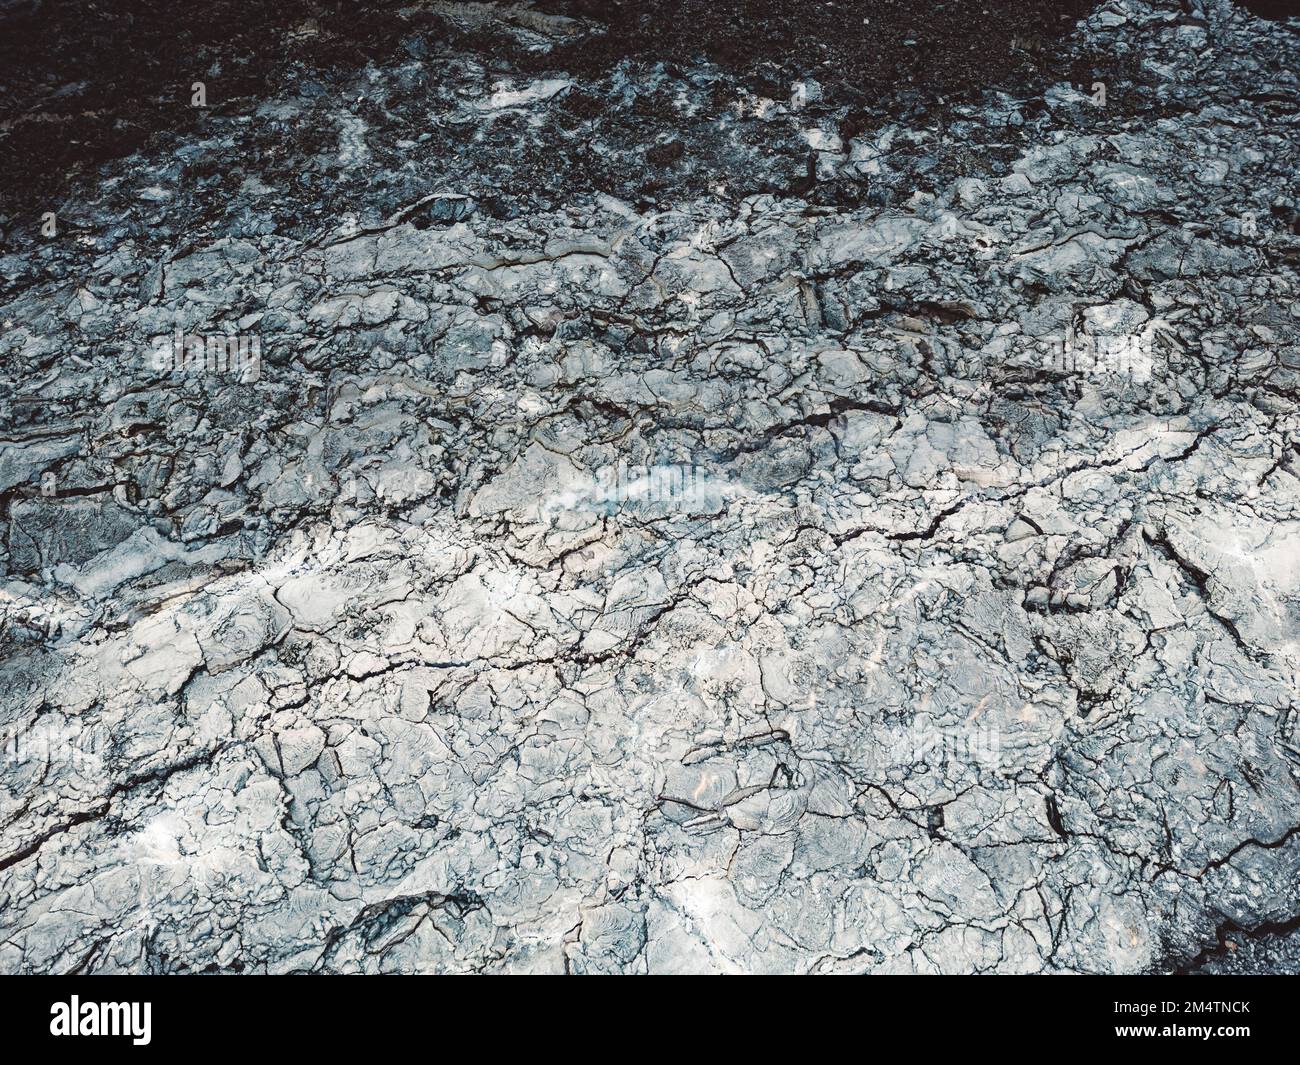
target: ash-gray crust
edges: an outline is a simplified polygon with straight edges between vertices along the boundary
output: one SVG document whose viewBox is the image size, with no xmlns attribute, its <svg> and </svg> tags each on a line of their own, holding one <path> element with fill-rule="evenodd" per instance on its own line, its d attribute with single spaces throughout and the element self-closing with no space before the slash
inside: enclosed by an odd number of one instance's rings
<svg viewBox="0 0 1300 1065">
<path fill-rule="evenodd" d="M 1069 46 L 1135 55 L 1166 116 L 1126 116 L 1122 84 L 1050 87 L 1026 130 L 1023 101 L 998 93 L 966 106 L 966 121 L 1011 138 L 1007 165 L 904 195 L 939 131 L 884 123 L 846 142 L 813 108 L 803 133 L 820 178 L 887 186 L 888 204 L 829 205 L 799 194 L 701 195 L 649 207 L 601 194 L 502 218 L 456 187 L 431 190 L 378 217 L 326 217 L 312 234 L 278 234 L 255 180 L 232 189 L 216 233 L 209 215 L 159 249 L 96 218 L 119 195 L 168 210 L 178 156 L 122 160 L 53 240 L 0 258 L 6 396 L 0 404 L 0 485 L 6 508 L 0 675 L 0 972 L 1047 972 L 1294 971 L 1300 898 L 1297 703 L 1300 615 L 1300 288 L 1295 183 L 1299 41 L 1295 23 L 1258 21 L 1226 1 L 1184 6 L 1116 0 L 1080 23 Z M 528 123 L 572 87 L 559 78 L 463 91 L 466 121 Z M 185 370 L 154 357 L 180 334 L 252 338 L 261 361 Z M 343 174 L 371 165 L 366 125 L 340 90 L 330 164 Z M 1051 362 L 1061 338 L 1132 341 L 1137 368 Z M 797 129 L 812 86 L 786 100 L 740 99 L 750 119 Z M 533 36 L 555 30 L 510 8 L 506 22 Z M 264 103 L 291 126 L 301 99 Z M 351 89 L 401 76 L 378 64 Z"/>
</svg>

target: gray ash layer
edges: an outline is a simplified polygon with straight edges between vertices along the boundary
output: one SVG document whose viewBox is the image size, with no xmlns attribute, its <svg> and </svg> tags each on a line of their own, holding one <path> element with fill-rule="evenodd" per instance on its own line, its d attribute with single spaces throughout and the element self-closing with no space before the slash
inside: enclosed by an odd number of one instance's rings
<svg viewBox="0 0 1300 1065">
<path fill-rule="evenodd" d="M 49 207 L 16 196 L 0 261 L 0 481 L 5 519 L 0 597 L 0 972 L 1294 972 L 1300 909 L 1300 466 L 1300 237 L 1297 233 L 1298 23 L 1263 20 L 1224 0 L 1184 4 L 1113 0 L 1057 36 L 1013 45 L 1053 56 L 1041 76 L 891 114 L 850 101 L 811 74 L 770 92 L 723 61 L 620 60 L 593 74 L 545 65 L 591 29 L 582 10 L 438 4 L 429 8 L 463 34 L 440 49 L 414 39 L 357 67 L 222 110 L 220 62 L 200 72 L 212 113 L 48 191 Z M 502 76 L 473 40 L 513 40 L 533 72 Z M 284 32 L 291 43 L 325 32 L 307 17 Z"/>
</svg>

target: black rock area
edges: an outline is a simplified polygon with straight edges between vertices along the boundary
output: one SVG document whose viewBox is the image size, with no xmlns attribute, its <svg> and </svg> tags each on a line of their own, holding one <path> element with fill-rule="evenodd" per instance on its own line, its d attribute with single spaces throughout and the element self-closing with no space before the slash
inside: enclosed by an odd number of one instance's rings
<svg viewBox="0 0 1300 1065">
<path fill-rule="evenodd" d="M 1280 20 L 1300 16 L 1300 3 L 1295 0 L 1240 0 L 1242 6 L 1256 15 L 1271 19 Z"/>
<path fill-rule="evenodd" d="M 773 142 L 762 147 L 786 159 L 773 175 L 746 176 L 742 158 L 718 149 L 716 125 L 727 116 L 737 86 L 783 101 L 800 78 L 818 82 L 811 109 L 840 108 L 846 139 L 890 119 L 999 87 L 1022 90 L 1070 75 L 1054 47 L 1089 1 L 953 0 L 931 6 L 922 19 L 910 0 L 845 0 L 807 5 L 760 2 L 553 0 L 536 8 L 547 21 L 465 20 L 451 12 L 397 2 L 361 4 L 304 0 L 264 3 L 218 0 L 179 8 L 163 0 L 18 2 L 0 12 L 0 151 L 8 165 L 0 200 L 2 213 L 48 203 L 101 164 L 153 144 L 174 142 L 202 125 L 253 117 L 262 98 L 297 88 L 306 95 L 328 96 L 367 64 L 416 60 L 396 90 L 373 104 L 372 125 L 394 139 L 431 128 L 434 136 L 400 157 L 418 163 L 426 175 L 477 170 L 478 186 L 496 188 L 502 201 L 524 196 L 541 205 L 590 190 L 652 198 L 697 194 L 716 179 L 736 183 L 738 194 L 806 186 L 807 146 Z M 520 153 L 505 129 L 485 145 L 472 130 L 440 128 L 437 111 L 467 62 L 480 78 L 567 76 L 576 81 Z M 323 132 L 307 124 L 220 167 L 227 177 L 251 175 L 276 183 L 303 180 L 292 162 L 315 148 Z M 708 84 L 689 119 L 679 113 L 662 75 L 693 70 L 703 60 L 735 78 Z M 592 151 L 592 141 L 607 138 L 621 149 L 610 159 Z M 192 83 L 204 81 L 208 107 L 191 107 Z M 617 70 L 636 91 L 612 92 Z M 209 175 L 197 160 L 190 175 L 196 182 Z M 689 165 L 702 152 L 708 166 Z M 508 167 L 492 166 L 504 154 Z"/>
</svg>

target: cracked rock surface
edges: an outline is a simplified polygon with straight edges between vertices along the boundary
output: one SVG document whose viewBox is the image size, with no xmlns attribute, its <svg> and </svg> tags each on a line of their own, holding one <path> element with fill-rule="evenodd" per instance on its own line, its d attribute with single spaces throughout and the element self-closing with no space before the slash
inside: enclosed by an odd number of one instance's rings
<svg viewBox="0 0 1300 1065">
<path fill-rule="evenodd" d="M 221 60 L 182 81 L 206 81 L 211 113 L 61 183 L 12 189 L 0 266 L 0 562 L 0 972 L 1295 972 L 1300 921 L 1300 415 L 1300 217 L 1297 213 L 1300 23 L 1260 19 L 1236 4 L 1114 0 L 1006 47 L 1052 57 L 983 87 L 939 80 L 945 99 L 900 97 L 887 109 L 753 56 L 640 53 L 581 67 L 585 43 L 608 39 L 589 5 L 431 5 L 386 15 L 393 48 L 223 100 Z M 160 362 L 177 335 L 247 339 L 239 366 Z M 1141 352 L 1137 369 L 1044 355 L 1060 337 Z M 284 30 L 286 48 L 330 43 L 329 22 L 304 14 Z"/>
</svg>

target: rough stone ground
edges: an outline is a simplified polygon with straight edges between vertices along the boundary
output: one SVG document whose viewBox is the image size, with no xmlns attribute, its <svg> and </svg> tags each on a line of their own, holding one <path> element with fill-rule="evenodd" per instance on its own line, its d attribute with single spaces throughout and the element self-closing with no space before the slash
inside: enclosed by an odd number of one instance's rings
<svg viewBox="0 0 1300 1065">
<path fill-rule="evenodd" d="M 910 86 L 899 29 L 879 46 L 898 93 L 853 100 L 854 77 L 801 75 L 776 31 L 778 60 L 647 37 L 632 56 L 608 54 L 590 5 L 429 5 L 383 14 L 385 49 L 354 59 L 325 16 L 295 22 L 268 44 L 297 73 L 222 97 L 232 60 L 213 52 L 175 88 L 136 84 L 131 104 L 152 115 L 205 79 L 210 108 L 122 143 L 104 134 L 80 172 L 57 154 L 12 176 L 3 217 L 0 454 L 5 530 L 0 653 L 0 971 L 1095 972 L 1296 971 L 1300 906 L 1297 699 L 1300 615 L 1300 260 L 1296 180 L 1300 23 L 1259 19 L 1235 4 L 1114 2 L 1015 35 L 1017 4 L 990 7 L 988 84 L 974 86 L 942 42 Z M 174 372 L 152 361 L 156 340 L 177 330 L 257 339 L 261 373 Z M 1046 339 L 1134 337 L 1154 359 L 1148 376 L 1045 362 Z M 49 100 L 4 131 L 40 151 L 29 127 Z"/>
</svg>

